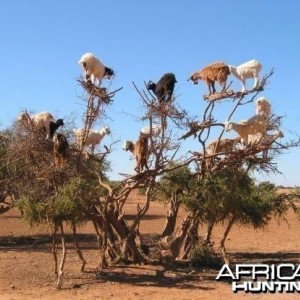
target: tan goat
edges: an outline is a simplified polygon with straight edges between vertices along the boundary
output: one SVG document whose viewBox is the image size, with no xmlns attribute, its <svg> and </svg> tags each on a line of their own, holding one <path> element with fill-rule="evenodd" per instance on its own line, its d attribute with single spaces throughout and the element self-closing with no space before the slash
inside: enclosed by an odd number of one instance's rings
<svg viewBox="0 0 300 300">
<path fill-rule="evenodd" d="M 250 135 L 256 134 L 260 133 L 263 137 L 264 136 L 266 135 L 267 127 L 267 120 L 265 116 L 261 115 L 255 115 L 249 119 L 238 123 L 233 123 L 235 122 L 228 121 L 224 123 L 225 127 L 225 131 L 235 130 L 237 134 L 238 134 L 240 138 L 242 143 L 246 146 L 248 145 L 248 139 Z"/>
<path fill-rule="evenodd" d="M 222 62 L 215 62 L 205 67 L 201 70 L 192 74 L 188 80 L 192 80 L 194 84 L 198 84 L 198 80 L 203 80 L 206 84 L 208 87 L 209 91 L 209 95 L 216 92 L 215 87 L 215 80 L 216 82 L 217 80 L 222 87 L 221 93 L 225 90 L 227 78 L 230 73 L 229 66 Z"/>
<path fill-rule="evenodd" d="M 135 144 L 131 141 L 126 140 L 122 148 L 126 151 L 131 151 L 135 157 L 136 163 L 135 169 L 138 173 L 143 171 L 145 168 L 148 169 L 147 161 L 148 157 L 148 143 L 149 137 L 141 135 L 140 135 Z"/>
<path fill-rule="evenodd" d="M 256 112 L 257 115 L 264 115 L 265 117 L 269 117 L 271 110 L 271 106 L 268 100 L 264 97 L 260 97 L 256 100 L 255 104 Z"/>
<path fill-rule="evenodd" d="M 210 142 L 206 148 L 206 155 L 211 155 L 224 152 L 225 155 L 228 155 L 240 141 L 240 138 L 238 137 L 234 139 L 226 139 L 228 138 L 221 139 L 217 139 Z M 214 159 L 213 157 L 209 157 L 208 159 L 207 157 L 207 167 L 209 168 L 212 166 Z"/>
<path fill-rule="evenodd" d="M 211 142 L 209 144 L 206 148 L 206 154 L 208 155 L 217 153 L 221 152 L 225 152 L 225 154 L 227 154 L 233 150 L 234 146 L 236 146 L 240 141 L 240 137 L 233 139 L 224 138 L 224 139 L 217 140 L 219 139 L 214 140 Z"/>
</svg>

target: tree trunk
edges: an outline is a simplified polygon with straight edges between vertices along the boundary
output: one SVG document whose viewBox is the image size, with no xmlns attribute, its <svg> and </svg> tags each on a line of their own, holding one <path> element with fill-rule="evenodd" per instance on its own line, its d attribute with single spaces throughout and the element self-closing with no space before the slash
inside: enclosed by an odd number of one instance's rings
<svg viewBox="0 0 300 300">
<path fill-rule="evenodd" d="M 82 264 L 81 267 L 81 272 L 84 272 L 84 269 L 86 264 L 86 260 L 84 258 L 81 250 L 77 239 L 77 235 L 76 224 L 74 223 L 72 223 L 72 229 L 73 237 L 75 248 L 79 258 L 80 259 Z"/>
<path fill-rule="evenodd" d="M 205 238 L 204 239 L 205 242 L 209 243 L 212 241 L 210 241 L 213 228 L 215 224 L 215 221 L 210 220 L 208 223 L 208 226 Z"/>
<path fill-rule="evenodd" d="M 59 225 L 61 233 L 62 252 L 62 256 L 60 264 L 58 273 L 57 288 L 60 289 L 61 289 L 62 281 L 64 272 L 64 268 L 66 257 L 66 249 L 65 236 L 62 222 L 61 221 Z"/>
<path fill-rule="evenodd" d="M 226 252 L 225 243 L 225 242 L 232 227 L 235 221 L 235 215 L 233 215 L 228 224 L 223 236 L 223 238 L 220 243 L 221 250 L 223 255 L 224 261 L 225 264 L 229 264 L 230 262 Z"/>
<path fill-rule="evenodd" d="M 181 227 L 176 237 L 173 241 L 170 246 L 170 251 L 172 256 L 174 260 L 177 259 L 186 259 L 188 256 L 191 250 L 194 246 L 198 239 L 199 218 L 188 215 L 183 221 L 181 225 Z"/>
<path fill-rule="evenodd" d="M 191 224 L 191 218 L 192 217 L 188 216 L 182 221 L 181 227 L 176 237 L 173 241 L 170 246 L 170 251 L 172 255 L 172 256 L 175 260 L 179 254 L 183 243 L 185 239 L 189 228 Z"/>
<path fill-rule="evenodd" d="M 188 230 L 183 244 L 182 245 L 180 253 L 178 256 L 178 259 L 187 259 L 190 252 L 197 242 L 199 238 L 198 235 L 199 219 L 196 217 L 194 217 Z"/>
<path fill-rule="evenodd" d="M 175 193 L 171 198 L 170 203 L 168 210 L 167 218 L 164 230 L 163 231 L 162 235 L 163 239 L 164 237 L 172 235 L 174 233 L 176 222 L 178 212 L 180 204 L 180 200 L 179 202 L 178 197 Z"/>
<path fill-rule="evenodd" d="M 51 233 L 52 239 L 52 251 L 54 262 L 54 272 L 56 276 L 58 275 L 57 260 L 57 243 L 56 239 L 57 231 L 57 227 L 58 226 L 54 225 L 53 231 L 52 228 L 49 226 L 51 230 L 53 232 Z"/>
</svg>

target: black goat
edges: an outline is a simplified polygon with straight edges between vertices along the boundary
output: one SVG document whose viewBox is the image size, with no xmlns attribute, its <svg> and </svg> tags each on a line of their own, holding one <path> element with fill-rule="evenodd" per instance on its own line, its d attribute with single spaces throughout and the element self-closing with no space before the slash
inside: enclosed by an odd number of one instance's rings
<svg viewBox="0 0 300 300">
<path fill-rule="evenodd" d="M 53 145 L 54 157 L 55 165 L 58 167 L 62 167 L 66 161 L 68 154 L 69 144 L 66 137 L 62 134 L 58 133 L 59 134 L 55 134 L 53 138 Z"/>
<path fill-rule="evenodd" d="M 160 103 L 165 102 L 170 102 L 172 99 L 172 97 L 176 81 L 175 75 L 172 73 L 165 73 L 161 78 L 156 84 L 154 82 L 150 81 L 149 81 L 147 85 L 147 89 L 152 91 L 155 94 L 158 99 Z"/>
<path fill-rule="evenodd" d="M 49 125 L 50 129 L 50 138 L 51 140 L 59 127 L 64 125 L 63 119 L 58 119 L 54 122 L 52 121 L 51 120 Z"/>
</svg>

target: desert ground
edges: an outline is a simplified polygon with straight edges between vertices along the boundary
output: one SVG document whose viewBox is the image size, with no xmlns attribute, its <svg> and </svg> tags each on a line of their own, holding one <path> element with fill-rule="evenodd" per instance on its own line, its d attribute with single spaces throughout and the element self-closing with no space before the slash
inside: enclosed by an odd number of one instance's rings
<svg viewBox="0 0 300 300">
<path fill-rule="evenodd" d="M 10 300 L 47 299 L 80 299 L 84 300 L 101 299 L 227 299 L 299 299 L 299 294 L 260 294 L 232 293 L 230 283 L 214 281 L 219 270 L 197 269 L 180 265 L 173 268 L 167 268 L 157 265 L 122 265 L 110 267 L 102 271 L 98 270 L 98 251 L 94 231 L 91 224 L 86 224 L 78 229 L 80 244 L 87 263 L 85 272 L 81 274 L 79 260 L 73 246 L 71 236 L 68 239 L 68 250 L 63 285 L 61 291 L 55 288 L 56 282 L 53 260 L 51 252 L 51 240 L 47 226 L 42 226 L 31 228 L 24 222 L 19 211 L 12 209 L 0 216 L 0 299 Z M 300 257 L 299 220 L 293 212 L 289 211 L 286 218 L 286 222 L 273 219 L 267 227 L 262 230 L 255 230 L 249 227 L 234 226 L 226 242 L 227 249 L 233 262 L 263 263 L 299 263 Z M 161 233 L 165 222 L 166 207 L 162 203 L 152 202 L 150 208 L 140 227 L 141 234 L 151 235 Z M 137 203 L 142 203 L 143 199 L 138 194 L 128 199 L 125 210 L 129 223 L 136 210 Z M 214 248 L 219 252 L 219 243 L 225 228 L 218 225 L 213 232 Z M 181 209 L 179 216 L 179 221 L 187 214 Z M 200 228 L 200 235 L 205 234 L 205 228 Z"/>
</svg>

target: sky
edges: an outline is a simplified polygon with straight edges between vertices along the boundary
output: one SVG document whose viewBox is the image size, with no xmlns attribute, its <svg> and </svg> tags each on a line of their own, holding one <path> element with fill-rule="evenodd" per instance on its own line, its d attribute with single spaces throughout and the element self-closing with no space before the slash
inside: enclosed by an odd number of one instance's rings
<svg viewBox="0 0 300 300">
<path fill-rule="evenodd" d="M 177 79 L 175 94 L 177 103 L 191 115 L 200 119 L 207 104 L 202 97 L 208 90 L 202 81 L 196 87 L 186 80 L 192 72 L 199 70 L 209 63 L 220 60 L 232 65 L 238 65 L 252 59 L 257 59 L 263 65 L 261 76 L 265 75 L 274 67 L 274 72 L 265 91 L 260 95 L 268 98 L 275 113 L 283 117 L 282 130 L 285 136 L 280 142 L 286 142 L 299 136 L 300 130 L 300 103 L 296 87 L 299 83 L 300 51 L 299 35 L 300 25 L 300 2 L 296 0 L 275 1 L 271 0 L 227 1 L 220 0 L 210 1 L 192 0 L 188 1 L 160 0 L 145 1 L 135 0 L 102 1 L 98 0 L 81 1 L 69 0 L 51 1 L 25 0 L 3 0 L 0 4 L 0 64 L 2 71 L 0 75 L 0 104 L 0 130 L 10 126 L 22 110 L 26 109 L 31 112 L 49 111 L 57 118 L 74 118 L 76 127 L 82 127 L 82 116 L 84 112 L 84 103 L 80 98 L 82 90 L 77 81 L 82 73 L 78 60 L 85 52 L 92 52 L 106 65 L 114 69 L 116 75 L 111 82 L 105 81 L 104 86 L 110 85 L 110 91 L 123 87 L 116 95 L 112 104 L 106 109 L 106 116 L 96 124 L 94 130 L 108 124 L 113 134 L 104 138 L 102 144 L 109 144 L 119 139 L 108 158 L 111 163 L 110 179 L 121 179 L 120 173 L 133 173 L 134 163 L 129 154 L 121 149 L 124 139 L 136 140 L 141 127 L 148 124 L 137 119 L 143 114 L 140 98 L 133 86 L 133 82 L 140 88 L 144 88 L 144 81 L 152 80 L 157 81 L 165 72 L 173 72 Z M 286 186 L 300 186 L 299 171 L 300 150 L 296 148 L 287 150 L 274 161 L 282 174 L 257 176 L 258 181 L 269 181 Z M 233 103 L 226 101 L 217 104 L 215 118 L 220 122 L 225 122 Z M 241 108 L 233 117 L 233 121 L 250 118 L 255 112 L 253 103 Z M 201 147 L 197 141 L 190 138 L 183 142 L 180 151 L 184 154 L 187 150 L 200 151 Z M 241 84 L 230 75 L 235 90 L 240 90 Z M 250 79 L 246 85 L 250 87 L 253 83 Z M 178 136 L 186 132 L 176 132 Z"/>
</svg>

